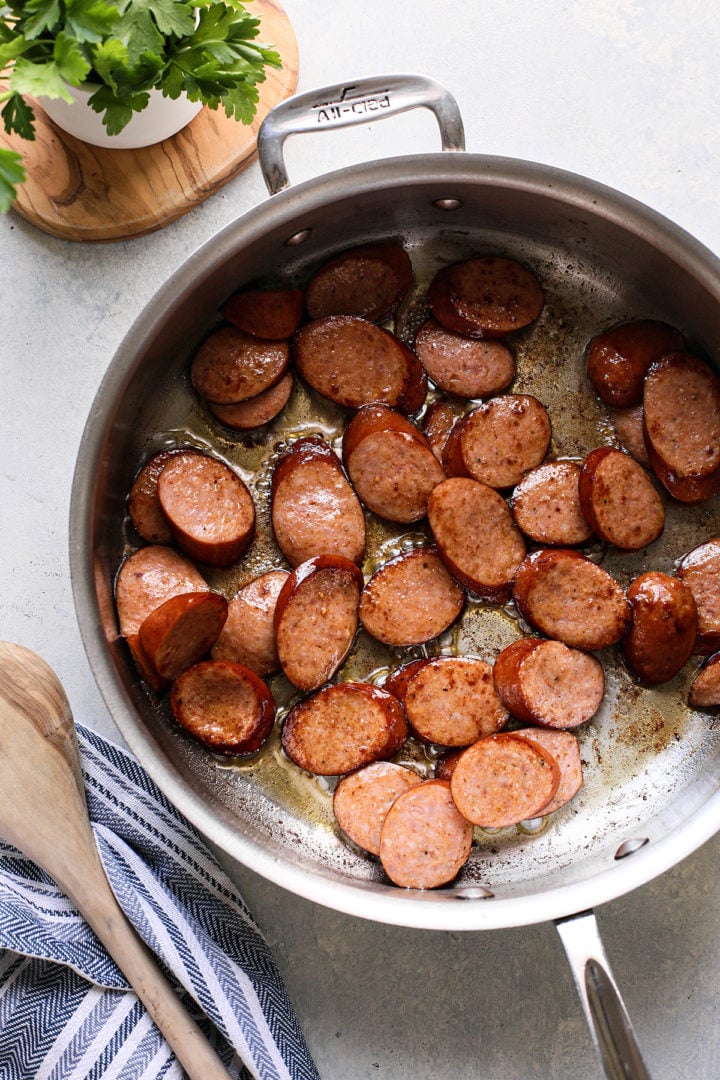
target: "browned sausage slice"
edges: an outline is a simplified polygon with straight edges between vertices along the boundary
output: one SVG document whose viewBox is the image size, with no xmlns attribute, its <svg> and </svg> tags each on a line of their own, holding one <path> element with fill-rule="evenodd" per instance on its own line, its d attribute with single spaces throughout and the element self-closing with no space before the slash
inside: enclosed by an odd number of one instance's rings
<svg viewBox="0 0 720 1080">
<path fill-rule="evenodd" d="M 433 490 L 428 505 L 428 519 L 443 562 L 458 581 L 478 596 L 500 602 L 509 598 L 514 576 L 525 555 L 525 543 L 504 500 L 494 489 L 469 478 L 454 477 L 444 481 Z"/>
<path fill-rule="evenodd" d="M 560 772 L 557 762 L 542 746 L 514 733 L 503 732 L 480 740 L 463 751 L 453 770 L 450 783 L 453 799 L 463 817 L 474 824 L 484 828 L 499 828 L 513 825 L 540 815 L 556 793 L 559 786 Z"/>
<path fill-rule="evenodd" d="M 244 332 L 259 338 L 271 340 L 288 340 L 296 331 L 301 324 L 303 313 L 303 292 L 298 289 L 287 289 L 265 290 L 253 289 L 240 291 L 229 298 L 221 308 L 221 313 L 226 320 Z"/>
<path fill-rule="evenodd" d="M 380 517 L 395 522 L 410 523 L 425 517 L 429 497 L 434 487 L 444 479 L 445 475 L 424 434 L 401 414 L 383 405 L 369 405 L 360 409 L 347 426 L 343 439 L 343 459 L 354 488 L 365 506 Z"/>
<path fill-rule="evenodd" d="M 278 596 L 289 574 L 284 570 L 272 570 L 257 577 L 241 588 L 228 605 L 228 618 L 211 652 L 212 659 L 226 659 L 245 665 L 262 677 L 280 669 L 280 664 L 276 648 L 274 628 L 274 614 Z"/>
<path fill-rule="evenodd" d="M 302 691 L 311 691 L 325 683 L 340 667 L 352 645 L 358 623 L 358 608 L 363 582 L 362 573 L 355 564 L 339 556 L 316 556 L 301 564 L 289 575 L 277 599 L 274 616 L 275 639 L 279 660 L 285 676 Z"/>
<path fill-rule="evenodd" d="M 629 670 L 642 682 L 648 685 L 659 685 L 675 677 L 690 657 L 694 649 L 698 624 L 697 608 L 691 589 L 681 580 L 656 571 L 649 571 L 637 577 L 626 591 L 632 610 L 631 628 L 621 643 Z"/>
<path fill-rule="evenodd" d="M 521 721 L 555 729 L 570 729 L 585 723 L 596 713 L 602 701 L 605 687 L 603 668 L 596 658 L 584 652 L 570 648 L 561 641 L 535 639 L 520 639 L 501 651 L 496 660 L 493 671 L 495 687 L 505 707 Z"/>
<path fill-rule="evenodd" d="M 428 889 L 438 887 L 454 879 L 470 855 L 473 833 L 472 826 L 459 813 L 453 801 L 448 781 L 434 779 L 426 781 L 400 796 L 392 805 L 385 818 L 381 832 L 380 859 L 387 875 L 397 886 L 415 889 Z"/>
<path fill-rule="evenodd" d="M 167 600 L 180 594 L 209 591 L 209 587 L 197 568 L 184 556 L 174 549 L 163 545 L 151 545 L 139 549 L 123 561 L 114 586 L 120 631 L 123 636 L 127 638 L 137 635 L 144 620 Z"/>
<path fill-rule="evenodd" d="M 623 550 L 637 551 L 655 541 L 664 529 L 665 513 L 662 501 L 649 475 L 635 459 L 621 450 L 605 446 L 594 449 L 586 458 L 580 474 L 579 491 L 582 513 L 599 537 Z"/>
<path fill-rule="evenodd" d="M 506 344 L 498 340 L 486 340 L 474 338 L 448 330 L 432 317 L 422 325 L 415 338 L 414 349 L 429 378 L 441 389 L 460 397 L 481 398 L 497 394 L 509 386 L 515 376 L 515 360 Z"/>
<path fill-rule="evenodd" d="M 539 317 L 544 301 L 543 290 L 537 278 L 531 271 L 515 260 L 502 257 L 481 257 L 454 264 L 441 270 L 430 284 L 428 295 L 433 314 L 437 320 L 449 329 L 459 333 L 477 337 L 499 337 L 527 326 Z"/>
<path fill-rule="evenodd" d="M 340 827 L 354 843 L 375 855 L 379 855 L 381 830 L 386 815 L 390 807 L 399 796 L 422 782 L 421 778 L 412 770 L 388 761 L 379 761 L 372 763 L 342 778 L 336 787 L 333 798 L 333 811 Z"/>
<path fill-rule="evenodd" d="M 707 708 L 720 705 L 720 652 L 711 657 L 695 677 L 690 687 L 688 698 L 688 702 L 691 707 Z"/>
<path fill-rule="evenodd" d="M 549 637 L 557 639 L 572 647 L 590 651 L 605 648 L 620 640 L 630 624 L 630 607 L 622 588 L 609 573 L 573 549 L 542 549 L 527 556 L 518 570 L 513 587 L 514 600 L 520 612 L 530 625 Z"/>
<path fill-rule="evenodd" d="M 702 654 L 710 654 L 720 649 L 720 537 L 714 537 L 694 548 L 683 557 L 678 567 L 677 575 L 692 591 L 698 613 L 698 627 L 695 651 Z"/>
<path fill-rule="evenodd" d="M 432 658 L 428 657 L 423 657 L 409 662 L 396 669 L 390 673 L 383 684 L 383 688 L 404 703 L 405 695 L 410 681 L 419 670 L 426 665 L 432 662 Z"/>
<path fill-rule="evenodd" d="M 443 455 L 443 465 L 448 476 L 468 476 L 498 490 L 515 486 L 527 471 L 541 464 L 549 447 L 551 435 L 551 424 L 546 408 L 535 397 L 528 395 L 500 395 L 477 407 L 456 423 L 447 441 Z"/>
<path fill-rule="evenodd" d="M 139 641 L 142 652 L 159 676 L 169 681 L 175 680 L 181 673 L 204 657 L 216 641 L 227 619 L 228 605 L 224 597 L 216 593 L 206 591 L 182 594 L 170 598 L 148 615 L 139 629 Z"/>
<path fill-rule="evenodd" d="M 354 316 L 329 316 L 314 321 L 299 330 L 294 339 L 294 358 L 297 371 L 313 389 L 337 404 L 354 409 L 370 403 L 383 403 L 409 414 L 418 410 L 424 402 L 427 386 L 425 374 L 415 354 L 395 335 L 369 321 Z"/>
<path fill-rule="evenodd" d="M 582 512 L 579 493 L 580 465 L 570 460 L 550 461 L 527 472 L 514 489 L 510 502 L 515 521 L 523 533 L 535 542 L 545 545 L 572 546 L 587 542 L 592 535 L 592 530 Z"/>
<path fill-rule="evenodd" d="M 435 455 L 441 463 L 445 445 L 455 423 L 462 414 L 459 409 L 448 402 L 443 400 L 438 400 L 429 405 L 425 414 L 423 422 L 424 432 Z"/>
<path fill-rule="evenodd" d="M 542 810 L 543 817 L 552 813 L 568 803 L 578 792 L 583 783 L 583 769 L 578 741 L 575 735 L 567 731 L 533 728 L 524 728 L 516 731 L 515 733 L 535 742 L 547 751 L 557 762 L 560 772 L 560 781 L 556 794 Z"/>
<path fill-rule="evenodd" d="M 373 761 L 391 758 L 402 746 L 408 734 L 407 722 L 403 708 L 394 696 L 379 688 L 365 683 L 345 682 L 323 688 L 295 705 L 289 714 L 283 728 L 282 741 L 285 753 L 299 767 L 317 775 L 342 775 Z"/>
<path fill-rule="evenodd" d="M 705 501 L 720 492 L 720 379 L 708 366 L 689 354 L 675 353 L 664 357 L 650 366 L 644 385 L 643 410 L 645 440 L 652 467 L 660 480 L 674 498 L 685 503 Z"/>
<path fill-rule="evenodd" d="M 608 405 L 624 409 L 640 404 L 643 396 L 643 383 L 648 369 L 652 363 L 668 353 L 684 350 L 685 342 L 682 334 L 674 328 L 660 322 L 649 320 L 641 320 L 619 325 L 594 337 L 589 344 L 586 356 L 587 374 L 600 398 Z"/>
<path fill-rule="evenodd" d="M 374 573 L 363 590 L 359 612 L 360 619 L 365 629 L 375 638 L 389 645 L 404 646 L 419 644 L 430 640 L 446 630 L 459 615 L 465 603 L 464 593 L 448 572 L 434 549 L 418 548 L 387 562 Z"/>
<path fill-rule="evenodd" d="M 173 715 L 179 724 L 214 753 L 236 756 L 250 756 L 259 750 L 272 730 L 275 714 L 273 698 L 266 684 L 250 669 L 226 660 L 205 660 L 186 670 L 174 683 L 170 695 L 170 705 Z"/>
<path fill-rule="evenodd" d="M 626 409 L 610 410 L 616 437 L 626 451 L 642 465 L 647 468 L 651 467 L 644 436 L 643 413 L 642 404 Z"/>
<path fill-rule="evenodd" d="M 170 449 L 157 454 L 147 461 L 137 474 L 130 491 L 128 501 L 128 510 L 133 526 L 140 536 L 149 543 L 166 545 L 171 543 L 173 539 L 172 529 L 160 505 L 157 490 L 158 479 L 162 470 L 174 454 L 182 452 L 176 449 Z"/>
<path fill-rule="evenodd" d="M 236 561 L 252 541 L 255 525 L 255 507 L 249 491 L 239 476 L 225 463 L 201 453 L 189 451 L 175 455 L 164 468 L 158 477 L 158 495 L 161 506 L 170 523 L 176 542 L 190 556 L 211 565 L 226 566 Z"/>
<path fill-rule="evenodd" d="M 191 366 L 191 381 L 198 395 L 218 404 L 231 404 L 255 397 L 276 383 L 286 372 L 289 361 L 289 346 L 287 341 L 272 342 L 254 337 L 233 326 L 222 326 L 212 332 L 201 345 L 193 358 Z"/>
<path fill-rule="evenodd" d="M 291 565 L 295 566 L 314 556 L 322 554 L 337 554 L 358 563 L 364 556 L 366 540 L 365 517 L 359 501 L 344 473 L 338 457 L 320 436 L 308 436 L 295 441 L 287 452 L 276 463 L 272 478 L 271 511 L 273 529 L 279 546 Z"/>
<path fill-rule="evenodd" d="M 468 746 L 480 738 L 500 731 L 510 718 L 495 690 L 491 665 L 481 659 L 461 657 L 440 657 L 430 660 L 409 678 L 402 698 L 411 728 L 423 741 L 450 747 Z"/>
<path fill-rule="evenodd" d="M 293 373 L 287 372 L 276 384 L 254 397 L 238 403 L 224 405 L 208 402 L 208 407 L 213 416 L 226 426 L 234 430 L 243 431 L 253 430 L 268 423 L 280 414 L 289 400 L 294 387 Z"/>
<path fill-rule="evenodd" d="M 380 322 L 392 315 L 413 281 L 412 267 L 409 257 L 401 245 L 388 243 L 362 245 L 342 253 L 329 260 L 314 272 L 307 285 L 305 301 L 308 314 L 311 319 L 334 315 L 349 315 L 362 317 L 373 322 Z"/>
</svg>

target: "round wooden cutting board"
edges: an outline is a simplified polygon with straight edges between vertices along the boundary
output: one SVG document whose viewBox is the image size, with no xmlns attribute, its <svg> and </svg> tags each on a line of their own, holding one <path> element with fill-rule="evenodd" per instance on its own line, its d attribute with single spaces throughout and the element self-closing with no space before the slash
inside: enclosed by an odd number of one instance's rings
<svg viewBox="0 0 720 1080">
<path fill-rule="evenodd" d="M 259 86 L 260 99 L 255 119 L 249 127 L 227 118 L 223 110 L 203 109 L 188 126 L 169 139 L 149 147 L 134 150 L 106 149 L 86 144 L 56 127 L 35 102 L 36 138 L 32 143 L 0 130 L 0 144 L 22 153 L 28 178 L 20 187 L 14 209 L 31 223 L 54 236 L 77 241 L 111 241 L 141 236 L 163 227 L 201 203 L 255 159 L 257 131 L 272 106 L 294 93 L 298 75 L 298 49 L 294 32 L 282 7 L 273 0 L 253 0 L 248 9 L 261 20 L 259 40 L 278 49 L 283 65 L 279 71 L 268 67 L 266 81 Z"/>
</svg>

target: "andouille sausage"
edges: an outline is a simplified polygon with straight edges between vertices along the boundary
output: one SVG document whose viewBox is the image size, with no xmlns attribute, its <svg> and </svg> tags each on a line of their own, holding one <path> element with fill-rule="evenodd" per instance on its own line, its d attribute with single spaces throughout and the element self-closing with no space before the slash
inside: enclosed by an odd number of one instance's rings
<svg viewBox="0 0 720 1080">
<path fill-rule="evenodd" d="M 128 512 L 133 526 L 140 536 L 150 544 L 171 544 L 173 539 L 172 529 L 160 505 L 157 489 L 159 475 L 172 456 L 183 451 L 177 449 L 168 449 L 156 454 L 145 463 L 137 474 L 130 491 L 128 499 Z"/>
<path fill-rule="evenodd" d="M 518 729 L 515 733 L 535 742 L 547 751 L 557 762 L 560 772 L 559 786 L 554 796 L 541 812 L 543 816 L 550 814 L 564 806 L 576 795 L 583 783 L 583 768 L 578 739 L 572 732 L 529 727 Z"/>
<path fill-rule="evenodd" d="M 383 688 L 396 697 L 403 703 L 409 682 L 420 669 L 432 661 L 432 657 L 422 657 L 406 663 L 390 672 L 383 684 Z"/>
<path fill-rule="evenodd" d="M 212 659 L 227 659 L 244 665 L 264 677 L 280 669 L 274 633 L 274 614 L 278 596 L 288 577 L 287 570 L 279 569 L 261 574 L 243 586 L 229 603 L 227 620 L 211 652 Z"/>
<path fill-rule="evenodd" d="M 366 584 L 360 601 L 359 616 L 364 627 L 374 638 L 392 646 L 406 646 L 424 643 L 444 632 L 458 617 L 465 603 L 465 594 L 447 570 L 434 548 L 420 547 L 398 556 L 379 567 Z"/>
<path fill-rule="evenodd" d="M 227 566 L 236 561 L 252 542 L 255 526 L 255 508 L 251 494 L 240 477 L 224 462 L 196 451 L 186 451 L 174 456 L 163 469 L 158 478 L 158 495 L 161 507 L 170 524 L 177 544 L 191 557 L 213 566 Z"/>
<path fill-rule="evenodd" d="M 307 284 L 305 292 L 305 303 L 308 316 L 313 319 L 334 315 L 360 316 L 373 322 L 380 322 L 392 315 L 412 283 L 413 275 L 410 258 L 400 244 L 388 243 L 377 243 L 355 247 L 328 260 L 314 272 Z"/>
<path fill-rule="evenodd" d="M 523 328 L 538 319 L 544 303 L 543 290 L 535 274 L 517 261 L 505 257 L 491 256 L 471 259 L 443 268 L 430 283 L 428 297 L 434 317 L 448 329 L 474 337 L 499 337 Z"/>
<path fill-rule="evenodd" d="M 684 555 L 678 566 L 677 575 L 690 589 L 695 600 L 698 614 L 698 628 L 694 652 L 702 654 L 710 654 L 720 649 L 720 536 L 711 538 L 700 544 Z"/>
<path fill-rule="evenodd" d="M 381 830 L 386 815 L 390 807 L 399 796 L 422 782 L 421 777 L 411 769 L 388 761 L 373 762 L 342 778 L 337 785 L 333 797 L 333 811 L 341 829 L 357 845 L 375 855 L 379 855 Z"/>
<path fill-rule="evenodd" d="M 580 500 L 579 483 L 581 467 L 577 462 L 566 460 L 554 460 L 545 463 L 527 472 L 515 487 L 510 500 L 510 504 L 515 522 L 523 533 L 532 540 L 543 545 L 572 546 L 585 543 L 592 537 L 593 531 L 582 511 Z"/>
<path fill-rule="evenodd" d="M 652 466 L 660 481 L 676 500 L 687 503 L 705 501 L 720 492 L 720 379 L 708 365 L 688 353 L 671 353 L 652 364 L 644 381 L 643 414 L 645 441 Z"/>
<path fill-rule="evenodd" d="M 303 692 L 312 691 L 328 681 L 341 665 L 351 648 L 358 625 L 358 608 L 363 582 L 362 573 L 355 564 L 340 556 L 324 555 L 315 557 L 299 565 L 287 578 L 277 598 L 274 615 L 274 630 L 278 657 L 285 676 Z"/>
<path fill-rule="evenodd" d="M 599 397 L 608 405 L 624 409 L 640 404 L 643 396 L 643 383 L 648 369 L 652 363 L 669 353 L 685 350 L 685 341 L 683 335 L 673 327 L 654 320 L 639 320 L 621 324 L 593 337 L 588 346 L 586 356 L 587 374 Z"/>
<path fill-rule="evenodd" d="M 272 730 L 275 714 L 273 698 L 266 684 L 248 667 L 225 660 L 205 660 L 186 670 L 174 683 L 170 693 L 170 705 L 173 715 L 179 724 L 214 753 L 236 756 L 249 756 L 258 752 Z"/>
<path fill-rule="evenodd" d="M 397 798 L 388 811 L 382 827 L 379 853 L 383 868 L 392 882 L 401 887 L 416 889 L 436 888 L 454 879 L 467 860 L 471 850 L 473 834 L 472 825 L 462 817 L 454 803 L 448 781 L 432 779 L 414 787 Z"/>
<path fill-rule="evenodd" d="M 510 488 L 517 484 L 527 471 L 541 464 L 547 452 L 551 437 L 551 426 L 547 408 L 532 395 L 505 394 L 492 398 L 477 407 L 456 423 L 447 440 L 443 454 L 443 465 L 448 476 L 467 476 L 498 489 Z"/>
<path fill-rule="evenodd" d="M 706 708 L 720 705 L 720 652 L 709 658 L 705 665 L 695 676 L 689 690 L 688 702 L 691 707 Z"/>
<path fill-rule="evenodd" d="M 622 641 L 622 648 L 628 668 L 638 680 L 648 685 L 659 685 L 675 677 L 690 657 L 694 649 L 698 625 L 697 607 L 691 589 L 681 580 L 657 571 L 649 571 L 634 579 L 626 592 L 632 611 L 632 621 L 629 631 Z"/>
<path fill-rule="evenodd" d="M 408 678 L 405 691 L 400 699 L 404 705 L 412 731 L 424 741 L 450 747 L 468 746 L 478 739 L 501 730 L 507 724 L 509 716 L 495 690 L 491 664 L 477 658 L 444 656 L 432 659 Z"/>
<path fill-rule="evenodd" d="M 524 638 L 512 643 L 500 652 L 493 667 L 494 684 L 499 697 L 506 709 L 522 722 L 557 729 L 571 729 L 588 721 L 597 711 L 602 701 L 605 687 L 603 668 L 596 658 L 583 651 L 571 648 L 559 641 L 534 638 Z"/>
<path fill-rule="evenodd" d="M 425 413 L 423 421 L 423 430 L 434 454 L 441 463 L 445 445 L 454 425 L 462 414 L 461 410 L 446 400 L 437 400 L 429 405 Z"/>
<path fill-rule="evenodd" d="M 255 337 L 270 340 L 287 340 L 294 334 L 302 322 L 303 312 L 303 292 L 299 289 L 245 289 L 234 294 L 221 306 L 221 313 L 226 320 L 239 329 Z"/>
<path fill-rule="evenodd" d="M 148 615 L 141 625 L 139 631 L 139 642 L 142 652 L 160 678 L 173 681 L 184 671 L 205 657 L 216 641 L 227 619 L 228 605 L 224 597 L 217 593 L 205 591 L 181 594 L 170 598 Z"/>
<path fill-rule="evenodd" d="M 357 411 L 346 428 L 343 439 L 343 461 L 356 492 L 366 507 L 383 519 L 403 523 L 412 523 L 426 516 L 428 498 L 434 487 L 444 479 L 445 475 L 424 434 L 402 414 L 383 405 L 367 405 Z"/>
<path fill-rule="evenodd" d="M 527 556 L 518 570 L 513 587 L 513 597 L 520 612 L 530 625 L 547 636 L 557 639 L 574 648 L 592 651 L 604 648 L 619 641 L 629 626 L 631 614 L 630 607 L 622 587 L 610 574 L 574 549 L 550 549 L 544 548 Z"/>
<path fill-rule="evenodd" d="M 647 546 L 658 538 L 664 529 L 665 513 L 662 501 L 649 475 L 633 457 L 619 449 L 603 446 L 592 450 L 584 460 L 579 480 L 579 493 L 582 513 L 598 536 L 622 550 L 636 551 Z"/>
<path fill-rule="evenodd" d="M 198 394 L 209 401 L 219 404 L 231 404 L 255 397 L 276 383 L 287 371 L 290 355 L 288 341 L 269 341 L 257 338 L 234 326 L 226 325 L 211 332 L 194 355 L 191 365 L 191 382 Z"/>
<path fill-rule="evenodd" d="M 513 825 L 540 815 L 557 792 L 560 780 L 560 769 L 554 758 L 540 745 L 514 733 L 502 732 L 482 739 L 463 751 L 454 767 L 450 781 L 453 800 L 463 817 L 474 824 L 484 828 L 499 828 Z"/>
<path fill-rule="evenodd" d="M 429 378 L 441 389 L 460 397 L 473 398 L 483 398 L 498 394 L 509 386 L 515 375 L 515 360 L 508 346 L 503 341 L 472 338 L 449 330 L 432 317 L 419 328 L 414 341 L 414 349 Z"/>
<path fill-rule="evenodd" d="M 343 775 L 371 762 L 391 758 L 402 746 L 409 732 L 403 708 L 394 696 L 368 683 L 344 682 L 326 686 L 296 704 L 288 715 L 283 727 L 282 742 L 285 753 L 299 767 L 317 775 Z"/>
<path fill-rule="evenodd" d="M 163 545 L 149 545 L 139 549 L 124 560 L 119 570 L 115 584 L 115 595 L 120 631 L 123 636 L 128 639 L 137 635 L 144 620 L 167 600 L 176 595 L 209 591 L 209 586 L 200 572 L 188 558 L 173 548 Z"/>
<path fill-rule="evenodd" d="M 651 468 L 651 464 L 644 438 L 643 413 L 642 403 L 633 407 L 625 409 L 612 409 L 610 413 L 616 437 L 624 449 L 644 467 Z"/>
<path fill-rule="evenodd" d="M 314 321 L 301 328 L 293 339 L 293 353 L 296 370 L 314 390 L 339 405 L 354 409 L 370 403 L 383 403 L 409 414 L 419 410 L 425 399 L 427 384 L 425 373 L 415 354 L 395 335 L 367 320 L 352 316 L 329 316 Z"/>
<path fill-rule="evenodd" d="M 258 395 L 241 402 L 225 405 L 208 402 L 208 409 L 214 417 L 227 427 L 239 431 L 250 431 L 269 423 L 281 413 L 289 400 L 294 387 L 294 379 L 291 372 L 287 372 L 279 381 Z"/>
<path fill-rule="evenodd" d="M 525 542 L 513 519 L 509 508 L 498 492 L 484 484 L 469 478 L 455 477 L 446 480 L 434 488 L 428 503 L 428 520 L 442 560 L 455 579 L 478 596 L 503 603 L 510 596 L 513 580 L 526 552 Z"/>
<path fill-rule="evenodd" d="M 347 479 L 336 454 L 320 436 L 308 436 L 296 440 L 278 460 L 273 471 L 271 495 L 271 517 L 274 534 L 280 548 L 293 567 L 316 555 L 337 554 L 359 564 L 364 555 L 366 542 L 365 518 L 359 499 Z"/>
</svg>

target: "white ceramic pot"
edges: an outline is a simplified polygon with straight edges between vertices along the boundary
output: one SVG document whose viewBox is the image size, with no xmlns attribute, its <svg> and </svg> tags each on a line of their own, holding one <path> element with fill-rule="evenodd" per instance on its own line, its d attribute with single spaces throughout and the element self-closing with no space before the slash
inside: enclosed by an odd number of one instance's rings
<svg viewBox="0 0 720 1080">
<path fill-rule="evenodd" d="M 133 149 L 152 145 L 172 136 L 188 124 L 203 107 L 201 102 L 190 102 L 184 94 L 174 100 L 163 96 L 159 90 L 150 90 L 150 102 L 142 112 L 135 113 L 124 129 L 118 135 L 108 135 L 99 113 L 95 112 L 87 103 L 97 87 L 79 88 L 67 87 L 75 100 L 71 103 L 58 99 L 40 98 L 42 108 L 58 127 L 79 139 L 90 144 L 111 149 Z"/>
</svg>

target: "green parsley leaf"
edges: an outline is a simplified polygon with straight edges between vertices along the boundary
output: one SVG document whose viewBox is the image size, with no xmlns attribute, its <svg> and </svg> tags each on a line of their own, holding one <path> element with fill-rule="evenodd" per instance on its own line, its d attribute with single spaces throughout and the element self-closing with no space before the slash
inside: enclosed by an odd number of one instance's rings
<svg viewBox="0 0 720 1080">
<path fill-rule="evenodd" d="M 10 87 L 13 92 L 53 98 L 60 98 L 71 103 L 73 99 L 64 82 L 57 64 L 54 60 L 42 63 L 34 63 L 21 56 L 15 63 L 10 78 Z"/>
<path fill-rule="evenodd" d="M 108 84 L 113 90 L 117 91 L 116 72 L 128 68 L 128 56 L 126 46 L 119 40 L 112 38 L 91 47 L 92 66 L 102 81 Z"/>
<path fill-rule="evenodd" d="M 0 213 L 4 213 L 9 209 L 12 202 L 16 197 L 16 185 L 22 183 L 26 178 L 25 170 L 22 164 L 22 158 L 19 153 L 5 148 L 0 148 Z"/>
<path fill-rule="evenodd" d="M 175 34 L 179 38 L 193 33 L 195 25 L 195 15 L 193 3 L 180 3 L 176 0 L 146 0 L 148 8 L 152 13 L 159 30 L 165 35 Z"/>
<path fill-rule="evenodd" d="M 145 92 L 133 94 L 123 98 L 118 97 L 108 86 L 101 86 L 90 98 L 88 103 L 96 112 L 104 114 L 102 121 L 109 135 L 118 134 L 125 127 L 132 117 L 134 111 L 140 111 L 145 108 L 149 100 L 149 94 Z"/>
<path fill-rule="evenodd" d="M 33 40 L 45 32 L 50 31 L 60 22 L 61 14 L 59 0 L 30 0 L 24 5 L 25 13 L 30 15 L 24 20 L 24 35 L 29 40 Z"/>
<path fill-rule="evenodd" d="M 64 80 L 74 86 L 80 86 L 92 68 L 78 43 L 67 35 L 65 31 L 61 31 L 56 37 L 53 52 L 59 73 Z"/>
<path fill-rule="evenodd" d="M 246 84 L 237 86 L 222 96 L 222 103 L 227 117 L 233 117 L 242 123 L 247 125 L 251 124 L 255 114 L 259 96 L 258 92 L 254 85 Z"/>
<path fill-rule="evenodd" d="M 110 35 L 119 19 L 119 12 L 116 7 L 101 0 L 65 0 L 66 14 L 65 30 L 80 42 L 99 42 Z"/>
<path fill-rule="evenodd" d="M 35 137 L 33 122 L 35 118 L 32 108 L 27 104 L 19 93 L 14 93 L 9 98 L 2 111 L 2 115 L 4 127 L 8 133 L 15 132 L 21 137 L 29 141 L 34 141 Z"/>
</svg>

